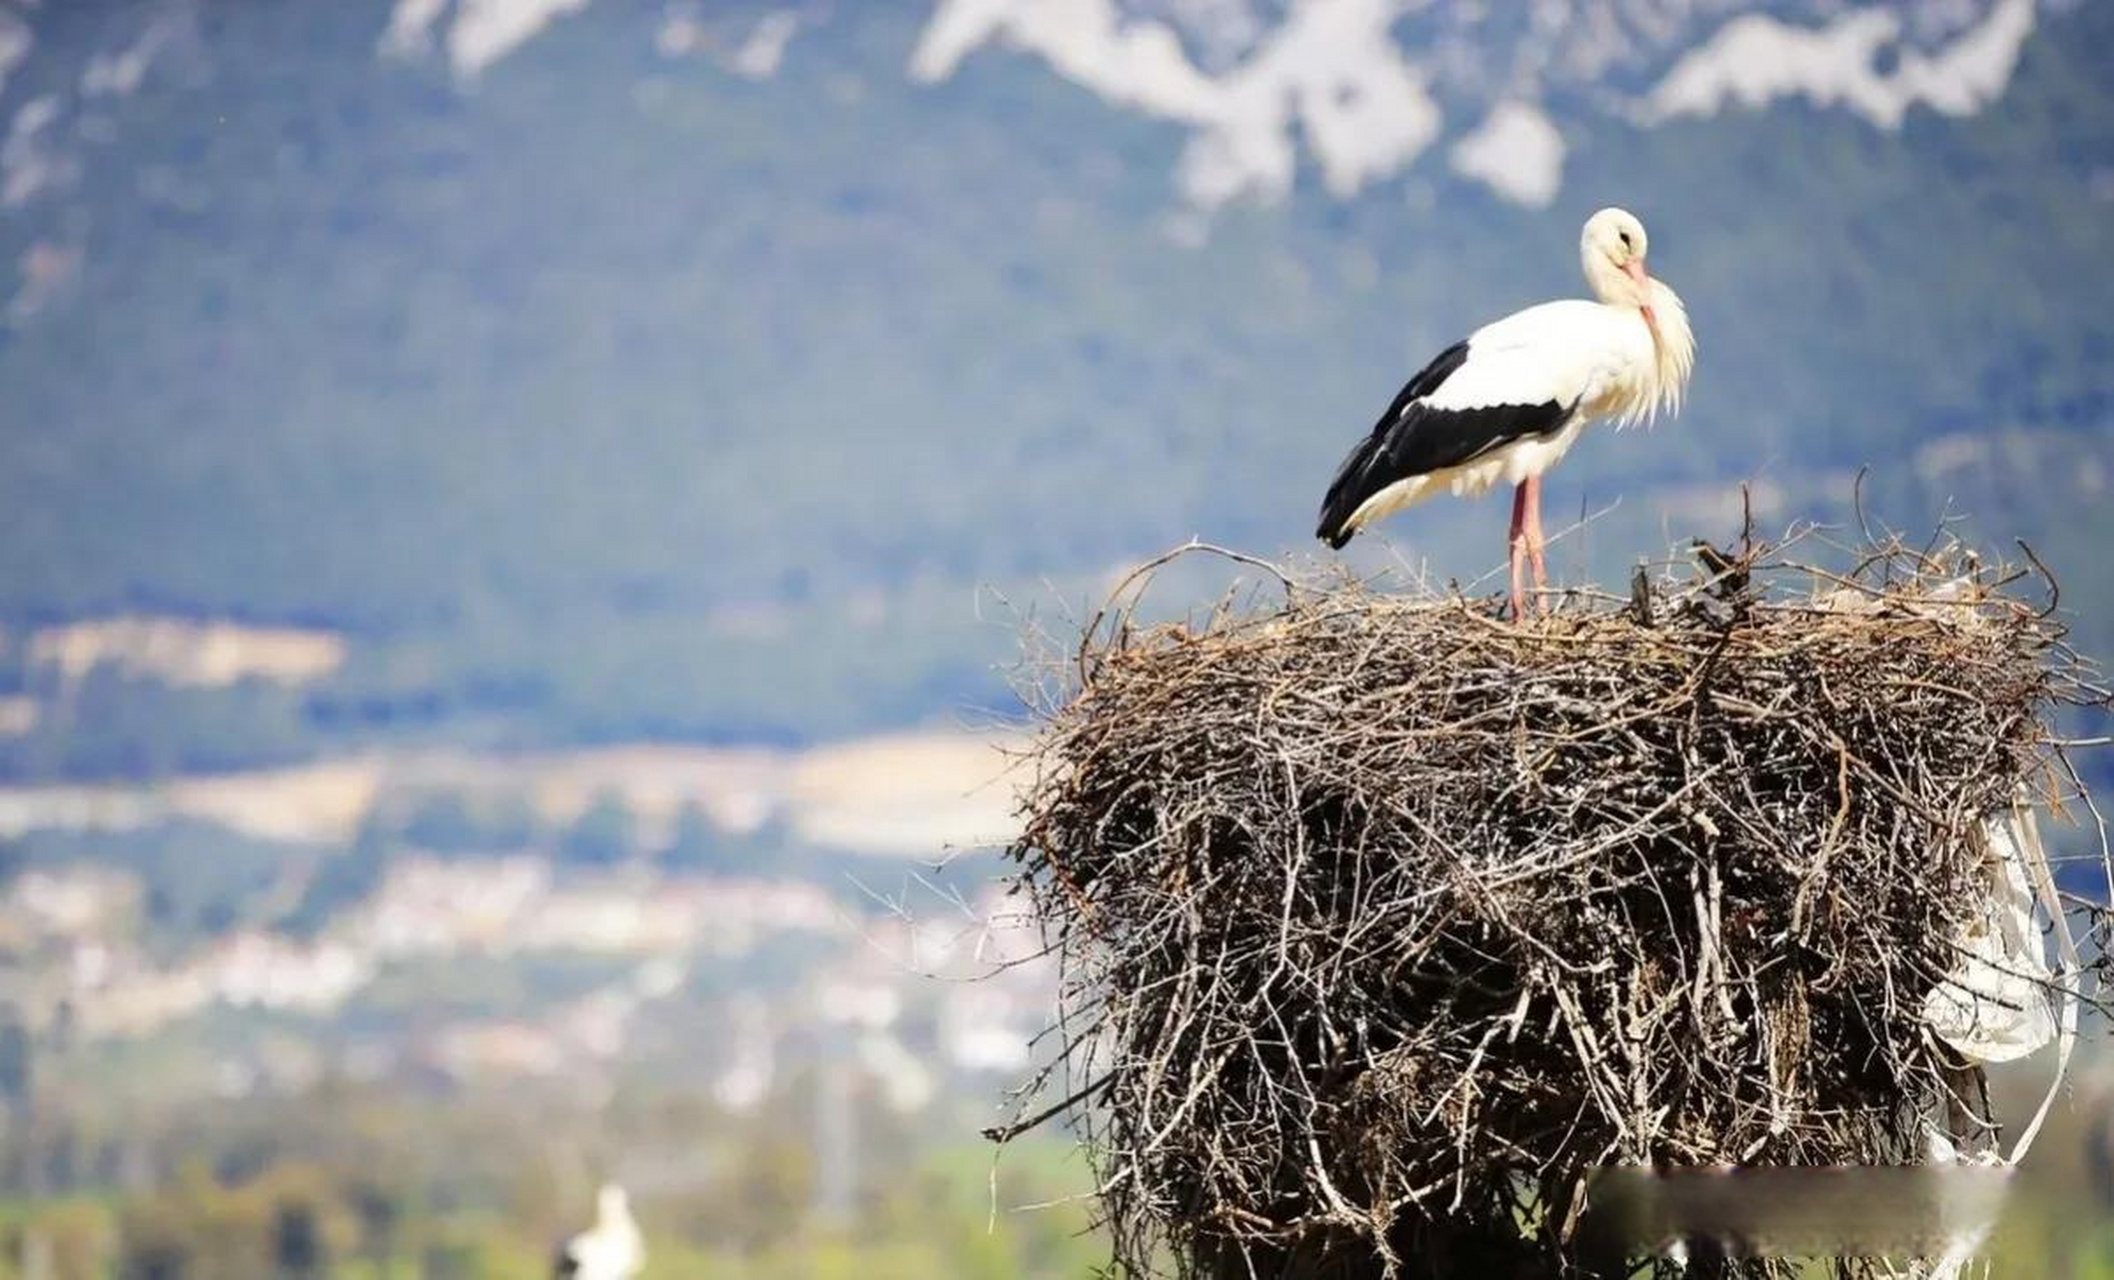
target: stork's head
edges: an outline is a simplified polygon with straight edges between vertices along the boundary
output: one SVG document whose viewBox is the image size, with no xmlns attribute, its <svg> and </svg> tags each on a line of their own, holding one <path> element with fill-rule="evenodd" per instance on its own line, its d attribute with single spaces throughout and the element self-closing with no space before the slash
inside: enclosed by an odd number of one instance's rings
<svg viewBox="0 0 2114 1280">
<path fill-rule="evenodd" d="M 628 1197 L 623 1187 L 610 1182 L 599 1187 L 597 1198 L 597 1216 L 600 1223 L 612 1225 L 629 1218 Z"/>
<path fill-rule="evenodd" d="M 1647 240 L 1642 222 L 1626 210 L 1612 207 L 1600 210 L 1586 222 L 1580 239 L 1583 270 L 1597 297 L 1611 307 L 1636 307 L 1650 333 L 1656 359 L 1653 377 L 1640 392 L 1651 408 L 1639 412 L 1656 413 L 1659 408 L 1677 409 L 1693 365 L 1695 344 L 1682 302 L 1670 287 L 1649 275 L 1646 268 Z"/>
<path fill-rule="evenodd" d="M 1651 306 L 1650 280 L 1646 268 L 1647 241 L 1644 226 L 1632 213 L 1612 206 L 1598 211 L 1585 223 L 1581 239 L 1581 257 L 1585 275 L 1600 300 L 1611 305 Z"/>
</svg>

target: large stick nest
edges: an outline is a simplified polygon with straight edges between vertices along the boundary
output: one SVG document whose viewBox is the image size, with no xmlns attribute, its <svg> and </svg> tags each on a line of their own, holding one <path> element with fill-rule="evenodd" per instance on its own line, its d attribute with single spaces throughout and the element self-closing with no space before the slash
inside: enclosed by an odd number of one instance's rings
<svg viewBox="0 0 2114 1280">
<path fill-rule="evenodd" d="M 1287 586 L 1283 607 L 1221 608 L 1199 624 L 1143 626 L 1118 608 L 1098 619 L 1049 706 L 1013 858 L 1065 971 L 1058 1068 L 1097 1170 L 1120 1273 L 1276 1275 L 1556 1273 L 1575 1262 L 1572 1234 L 1586 1172 L 1605 1163 L 1896 1164 L 1923 1159 L 1928 1118 L 1969 1148 L 1993 1141 L 1978 1072 L 1926 1031 L 1923 1000 L 1961 962 L 1957 938 L 1990 894 L 1976 824 L 2028 793 L 2050 802 L 2067 787 L 2051 714 L 2098 695 L 2047 609 L 1970 557 L 1892 549 L 1832 574 L 1757 554 L 1635 588 L 1632 599 L 1576 596 L 1552 617 L 1517 626 L 1458 596 L 1379 594 L 1348 580 Z"/>
</svg>

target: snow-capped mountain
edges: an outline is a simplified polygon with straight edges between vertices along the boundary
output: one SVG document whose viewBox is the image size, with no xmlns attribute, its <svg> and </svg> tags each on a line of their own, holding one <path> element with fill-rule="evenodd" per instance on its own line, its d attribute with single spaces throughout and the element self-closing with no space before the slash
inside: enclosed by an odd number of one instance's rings
<svg viewBox="0 0 2114 1280">
<path fill-rule="evenodd" d="M 1325 190 L 1343 198 L 1427 164 L 1443 164 L 1521 205 L 1546 206 L 1561 192 L 1570 137 L 1602 116 L 1640 124 L 1759 108 L 1792 98 L 1894 129 L 1916 108 L 1961 117 L 2001 95 L 2045 0 L 1915 0 L 1857 5 L 1827 0 L 1557 0 L 1495 5 L 1409 0 L 932 0 L 902 73 L 923 84 L 948 80 L 969 60 L 1012 50 L 1123 110 L 1181 125 L 1189 134 L 1171 182 L 1193 210 L 1284 199 L 1304 159 L 1315 165 Z M 76 177 L 66 126 L 100 97 L 130 93 L 157 59 L 184 51 L 198 28 L 197 0 L 158 0 L 132 7 L 70 85 L 36 93 L 13 107 L 0 148 L 0 207 L 17 206 Z M 588 9 L 595 0 L 394 0 L 375 50 L 389 59 L 442 58 L 465 86 Z M 828 28 L 833 4 L 719 5 L 673 0 L 638 22 L 664 57 L 711 56 L 736 75 L 771 77 L 799 37 Z M 30 55 L 37 7 L 0 8 L 0 86 Z"/>
<path fill-rule="evenodd" d="M 1549 0 L 1529 5 L 1431 4 L 1400 0 L 1318 0 L 1266 7 L 1233 0 L 941 0 L 911 62 L 912 74 L 927 82 L 951 76 L 964 59 L 995 45 L 1032 53 L 1057 73 L 1126 108 L 1178 121 L 1194 130 L 1177 178 L 1184 197 L 1207 210 L 1239 197 L 1280 200 L 1292 185 L 1299 142 L 1310 148 L 1329 190 L 1343 196 L 1404 171 L 1442 144 L 1454 169 L 1523 204 L 1547 205 L 1560 189 L 1566 146 L 1556 121 L 1606 113 L 1644 122 L 1763 105 L 1787 96 L 1849 110 L 1891 129 L 1916 105 L 1955 115 L 1971 112 L 2001 93 L 2035 20 L 2034 0 L 1941 0 L 1846 9 L 1835 3 L 1744 5 L 1728 0 Z"/>
<path fill-rule="evenodd" d="M 1405 171 L 1438 148 L 1458 171 L 1525 205 L 1547 205 L 1560 189 L 1566 148 L 1561 120 L 1604 112 L 1643 122 L 1763 106 L 1786 97 L 1853 112 L 1890 129 L 1916 106 L 1956 116 L 1973 112 L 2002 92 L 2035 21 L 2035 0 L 1919 0 L 1848 7 L 1836 0 L 1547 0 L 1515 5 L 1433 3 L 1429 0 L 938 0 L 907 67 L 919 82 L 945 81 L 968 59 L 992 49 L 1017 49 L 1120 108 L 1179 123 L 1193 131 L 1175 179 L 1184 200 L 1205 211 L 1237 199 L 1279 200 L 1290 190 L 1303 144 L 1331 192 L 1344 196 Z M 458 73 L 471 78 L 589 0 L 465 0 L 449 16 L 445 0 L 398 0 L 384 48 L 402 55 L 443 45 Z M 731 61 L 748 74 L 769 75 L 795 33 L 827 11 L 777 8 L 756 16 Z M 700 11 L 672 8 L 664 20 L 663 47 L 682 49 L 711 43 Z"/>
</svg>

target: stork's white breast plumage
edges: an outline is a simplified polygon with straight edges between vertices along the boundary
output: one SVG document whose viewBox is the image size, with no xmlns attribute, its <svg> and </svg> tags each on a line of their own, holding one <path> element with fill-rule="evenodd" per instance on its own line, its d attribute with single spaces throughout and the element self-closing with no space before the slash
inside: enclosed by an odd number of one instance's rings
<svg viewBox="0 0 2114 1280">
<path fill-rule="evenodd" d="M 1476 495 L 1501 482 L 1520 486 L 1512 530 L 1515 612 L 1520 611 L 1519 568 L 1521 555 L 1531 556 L 1540 581 L 1539 477 L 1562 458 L 1587 424 L 1604 418 L 1630 424 L 1678 407 L 1692 363 L 1693 343 L 1682 302 L 1672 290 L 1645 272 L 1645 235 L 1641 223 L 1625 211 L 1609 208 L 1589 219 L 1580 238 L 1581 263 L 1598 301 L 1568 300 L 1539 304 L 1484 326 L 1438 355 L 1406 384 L 1367 436 L 1343 461 L 1322 505 L 1317 535 L 1337 548 L 1374 521 L 1440 492 Z"/>
</svg>

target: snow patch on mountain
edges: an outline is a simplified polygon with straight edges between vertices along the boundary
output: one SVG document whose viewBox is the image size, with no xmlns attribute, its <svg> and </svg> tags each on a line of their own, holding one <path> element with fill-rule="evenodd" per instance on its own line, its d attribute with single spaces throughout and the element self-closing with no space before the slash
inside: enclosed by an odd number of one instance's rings
<svg viewBox="0 0 2114 1280">
<path fill-rule="evenodd" d="M 76 172 L 73 164 L 55 142 L 56 128 L 63 114 L 63 104 L 56 95 L 45 94 L 28 101 L 14 114 L 4 140 L 0 142 L 0 207 L 18 207 L 45 190 L 69 183 Z"/>
<path fill-rule="evenodd" d="M 1283 0 L 1128 0 L 1131 16 L 1163 21 L 1179 32 L 1193 59 L 1206 71 L 1216 73 L 1230 68 L 1246 57 L 1268 33 L 1283 10 Z"/>
<path fill-rule="evenodd" d="M 454 0 L 454 13 L 443 38 L 450 63 L 459 77 L 469 81 L 537 35 L 558 18 L 585 8 L 591 0 Z M 397 0 L 381 42 L 382 52 L 394 56 L 414 56 L 431 50 L 450 0 Z"/>
<path fill-rule="evenodd" d="M 1118 104 L 1189 123 L 1208 124 L 1219 111 L 1220 86 L 1190 63 L 1174 30 L 1157 22 L 1127 20 L 1112 0 L 942 0 L 911 57 L 912 77 L 928 84 L 948 79 L 967 55 L 984 45 L 1003 42 L 1039 55 L 1063 76 Z"/>
<path fill-rule="evenodd" d="M 2035 20 L 2035 0 L 1902 0 L 1846 10 L 1838 0 L 1538 0 L 1529 6 L 1430 4 L 1414 0 L 940 0 L 911 59 L 911 74 L 925 83 L 946 80 L 970 55 L 990 46 L 1024 52 L 1119 107 L 1188 125 L 1193 131 L 1176 178 L 1191 207 L 1207 212 L 1240 197 L 1275 201 L 1291 189 L 1303 138 L 1330 193 L 1346 196 L 1407 169 L 1438 139 L 1445 115 L 1480 122 L 1447 152 L 1453 169 L 1522 204 L 1547 205 L 1561 188 L 1565 143 L 1554 120 L 1611 116 L 1643 124 L 1801 95 L 1818 105 L 1848 109 L 1890 129 L 1918 104 L 1956 116 L 1979 110 L 2003 92 Z"/>
<path fill-rule="evenodd" d="M 156 14 L 130 42 L 119 48 L 99 52 L 90 57 L 81 75 L 80 92 L 84 98 L 129 96 L 140 88 L 156 60 L 179 41 L 194 34 L 194 13 L 187 7 L 177 6 Z"/>
<path fill-rule="evenodd" d="M 1801 97 L 1818 106 L 1848 108 L 1886 129 L 1898 128 L 1909 109 L 1920 104 L 1947 115 L 1969 115 L 1994 101 L 2008 84 L 2035 19 L 2034 0 L 2001 0 L 1979 20 L 1930 53 L 1902 47 L 1905 16 L 1889 9 L 1857 8 L 1819 27 L 1799 27 L 1765 15 L 1747 15 L 1727 23 L 1713 38 L 1681 59 L 1649 95 L 1648 114 L 1653 118 L 1714 115 L 1732 105 L 1756 110 L 1782 98 Z"/>
<path fill-rule="evenodd" d="M 1500 103 L 1480 125 L 1456 144 L 1449 156 L 1454 170 L 1481 181 L 1501 195 L 1528 207 L 1547 207 L 1560 191 L 1566 148 L 1560 132 L 1541 110 L 1525 102 L 1515 100 Z"/>
<path fill-rule="evenodd" d="M 26 21 L 4 10 L 0 10 L 0 91 L 4 91 L 9 76 L 27 57 L 33 45 L 31 29 Z"/>
<path fill-rule="evenodd" d="M 1339 0 L 1301 5 L 1235 66 L 1215 75 L 1193 62 L 1174 26 L 1129 15 L 1113 0 L 943 0 L 910 59 L 911 75 L 926 84 L 947 80 L 969 54 L 986 45 L 1000 44 L 1039 56 L 1061 75 L 1126 108 L 1187 125 L 1194 131 L 1180 161 L 1178 181 L 1191 203 L 1209 210 L 1241 197 L 1281 199 L 1292 187 L 1299 157 L 1294 131 L 1305 137 L 1330 192 L 1345 196 L 1410 164 L 1437 136 L 1442 118 L 1420 72 L 1404 58 L 1387 31 L 1401 10 L 1395 0 Z"/>
<path fill-rule="evenodd" d="M 386 56 L 409 57 L 430 51 L 433 43 L 433 30 L 447 10 L 449 0 L 397 0 L 391 11 L 389 21 L 379 42 L 380 51 Z"/>
<path fill-rule="evenodd" d="M 799 12 L 789 9 L 779 9 L 764 15 L 734 54 L 733 68 L 739 75 L 760 81 L 775 75 L 783 60 L 786 48 L 802 23 Z"/>
<path fill-rule="evenodd" d="M 81 50 L 77 41 L 70 49 L 64 27 L 56 40 L 41 37 L 39 23 L 57 21 L 56 8 L 10 8 L 0 0 L 0 93 L 34 52 L 48 72 L 56 62 L 59 73 L 40 76 L 40 91 L 23 99 L 0 119 L 0 214 L 51 203 L 80 182 L 100 147 L 113 137 L 108 105 L 141 89 L 157 65 L 176 54 L 194 54 L 198 47 L 197 8 L 193 0 L 158 0 L 101 25 L 98 34 L 112 37 Z M 72 278 L 79 263 L 86 219 L 77 217 L 45 225 L 27 235 L 12 258 L 13 293 L 0 292 L 0 324 L 16 324 L 37 311 Z"/>
</svg>

